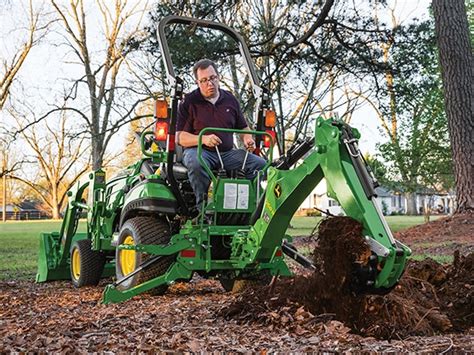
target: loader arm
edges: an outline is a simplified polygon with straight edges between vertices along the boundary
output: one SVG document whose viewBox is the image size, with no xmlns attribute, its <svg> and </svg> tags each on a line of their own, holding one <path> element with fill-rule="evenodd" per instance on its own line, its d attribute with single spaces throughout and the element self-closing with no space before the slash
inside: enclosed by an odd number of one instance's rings
<svg viewBox="0 0 474 355">
<path fill-rule="evenodd" d="M 60 231 L 51 233 L 41 233 L 38 263 L 38 270 L 36 278 L 36 282 L 43 282 L 53 280 L 57 280 L 70 279 L 70 272 L 69 268 L 70 260 L 70 250 L 73 243 L 78 240 L 82 239 L 91 238 L 93 233 L 99 229 L 97 227 L 101 221 L 97 218 L 102 211 L 103 202 L 96 201 L 104 187 L 105 174 L 101 169 L 90 173 L 78 181 L 67 193 L 68 199 L 68 204 L 66 207 Z M 77 233 L 78 222 L 82 211 L 87 211 L 88 217 L 88 229 L 86 233 Z M 89 188 L 89 200 L 87 204 L 83 197 L 86 188 Z"/>
<path fill-rule="evenodd" d="M 270 260 L 274 254 L 276 242 L 279 246 L 285 237 L 285 232 L 296 210 L 322 179 L 326 178 L 328 189 L 333 197 L 337 199 L 347 215 L 363 224 L 363 233 L 373 253 L 377 256 L 379 271 L 375 280 L 367 287 L 379 289 L 389 289 L 397 283 L 403 271 L 407 256 L 411 254 L 410 249 L 394 239 L 389 228 L 376 204 L 372 180 L 366 169 L 356 145 L 358 132 L 341 122 L 317 118 L 314 150 L 304 159 L 302 164 L 292 170 L 281 170 L 270 168 L 268 174 L 268 182 L 263 209 L 248 238 L 254 239 L 254 245 L 259 246 L 255 253 L 248 249 L 246 263 Z"/>
</svg>

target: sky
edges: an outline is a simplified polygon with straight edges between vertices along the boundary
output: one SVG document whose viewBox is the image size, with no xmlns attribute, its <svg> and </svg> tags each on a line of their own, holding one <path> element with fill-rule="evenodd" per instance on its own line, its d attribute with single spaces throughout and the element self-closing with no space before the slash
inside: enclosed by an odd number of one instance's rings
<svg viewBox="0 0 474 355">
<path fill-rule="evenodd" d="M 59 90 L 64 85 L 67 78 L 81 76 L 78 66 L 64 63 L 74 58 L 69 53 L 64 56 L 62 49 L 58 51 L 58 46 L 63 46 L 64 41 L 57 33 L 52 32 L 42 44 L 33 49 L 20 73 L 19 78 L 23 84 L 23 88 L 30 99 L 39 112 L 47 109 L 51 99 L 52 88 Z M 26 0 L 14 1 L 0 0 L 0 58 L 10 57 L 14 48 L 16 48 L 21 39 L 20 30 L 18 26 L 24 22 L 26 11 L 25 6 Z M 362 134 L 360 145 L 362 151 L 374 154 L 376 144 L 382 142 L 383 138 L 379 131 L 379 123 L 374 112 L 366 105 L 353 114 L 352 125 L 360 130 Z M 395 9 L 396 18 L 406 21 L 415 18 L 428 18 L 428 8 L 430 1 L 426 0 L 415 1 L 405 0 L 389 1 L 389 6 Z M 94 31 L 99 36 L 101 30 L 98 18 L 90 23 L 98 25 L 88 27 L 94 39 Z M 42 2 L 34 0 L 35 6 L 40 6 Z M 0 119 L 5 120 L 5 113 L 0 113 Z M 66 6 L 70 1 L 61 0 Z M 17 85 L 13 90 L 20 90 Z M 97 51 L 101 46 L 96 46 Z M 382 12 L 379 16 L 383 18 Z"/>
</svg>

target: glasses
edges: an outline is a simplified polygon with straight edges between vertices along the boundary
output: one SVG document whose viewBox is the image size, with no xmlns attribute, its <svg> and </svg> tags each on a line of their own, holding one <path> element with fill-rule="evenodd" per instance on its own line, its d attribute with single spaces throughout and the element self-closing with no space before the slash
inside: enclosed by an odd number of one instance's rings
<svg viewBox="0 0 474 355">
<path fill-rule="evenodd" d="M 217 75 L 213 75 L 208 78 L 204 78 L 197 80 L 197 82 L 203 85 L 207 84 L 209 82 L 216 83 L 219 78 Z"/>
</svg>

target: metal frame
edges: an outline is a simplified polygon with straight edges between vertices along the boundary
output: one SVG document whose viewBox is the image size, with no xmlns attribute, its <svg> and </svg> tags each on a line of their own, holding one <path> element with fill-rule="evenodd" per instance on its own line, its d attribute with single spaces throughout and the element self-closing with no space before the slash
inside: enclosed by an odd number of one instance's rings
<svg viewBox="0 0 474 355">
<path fill-rule="evenodd" d="M 250 78 L 254 95 L 257 98 L 261 96 L 263 90 L 260 86 L 259 79 L 252 61 L 249 50 L 241 35 L 230 27 L 220 23 L 206 20 L 180 16 L 171 15 L 164 18 L 160 21 L 157 27 L 157 36 L 164 62 L 167 76 L 170 85 L 174 87 L 176 83 L 176 76 L 171 59 L 169 48 L 166 38 L 165 31 L 165 27 L 172 24 L 196 25 L 200 27 L 215 29 L 220 31 L 228 35 L 236 41 L 239 45 L 240 54 L 245 58 L 244 64 L 250 75 Z"/>
</svg>

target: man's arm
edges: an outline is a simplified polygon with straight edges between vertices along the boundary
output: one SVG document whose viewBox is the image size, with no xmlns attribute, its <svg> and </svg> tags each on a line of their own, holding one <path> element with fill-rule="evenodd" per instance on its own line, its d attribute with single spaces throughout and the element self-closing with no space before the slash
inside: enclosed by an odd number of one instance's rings
<svg viewBox="0 0 474 355">
<path fill-rule="evenodd" d="M 198 136 L 188 132 L 184 131 L 180 131 L 175 135 L 177 136 L 176 141 L 178 144 L 184 147 L 193 147 L 198 145 Z M 211 134 L 209 135 L 204 135 L 202 138 L 202 143 L 208 147 L 214 147 L 222 143 L 221 139 L 215 134 Z"/>
<path fill-rule="evenodd" d="M 240 135 L 243 143 L 244 143 L 245 148 L 252 152 L 254 151 L 255 147 L 255 142 L 252 134 L 248 134 L 244 133 Z M 248 126 L 243 129 L 249 131 L 250 131 L 250 129 Z"/>
</svg>

